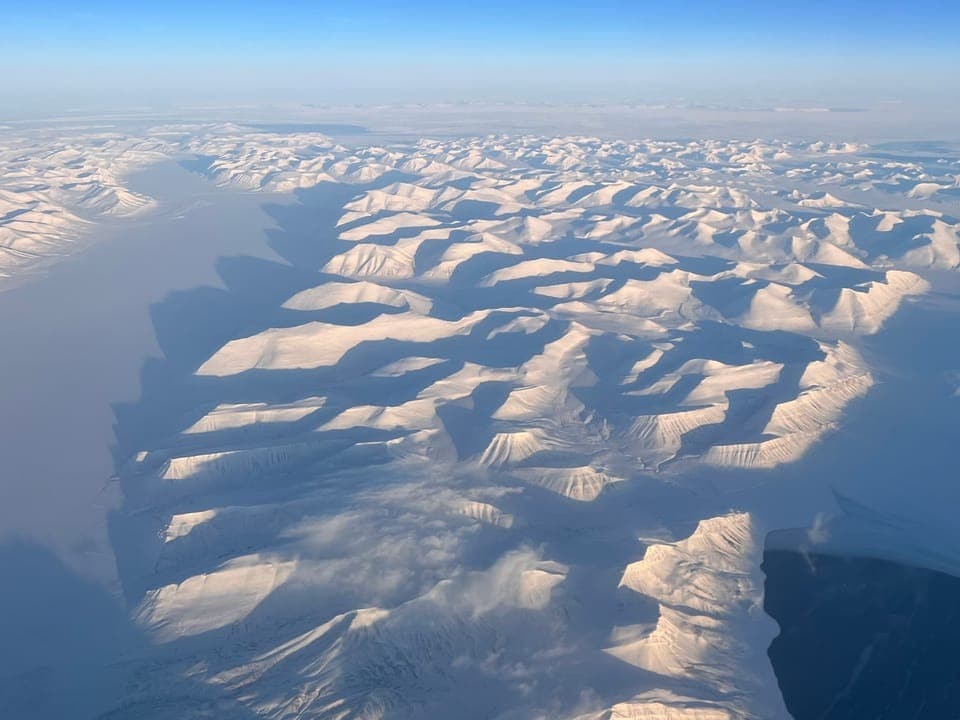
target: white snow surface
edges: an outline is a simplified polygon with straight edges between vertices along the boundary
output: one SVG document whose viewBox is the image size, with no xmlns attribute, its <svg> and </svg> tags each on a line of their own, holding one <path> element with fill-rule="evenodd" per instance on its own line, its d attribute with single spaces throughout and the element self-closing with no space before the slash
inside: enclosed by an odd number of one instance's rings
<svg viewBox="0 0 960 720">
<path fill-rule="evenodd" d="M 295 289 L 274 310 L 280 321 L 232 338 L 197 366 L 194 380 L 226 393 L 167 439 L 143 450 L 123 471 L 128 511 L 145 528 L 147 555 L 126 561 L 138 627 L 161 649 L 127 703 L 142 717 L 188 717 L 198 698 L 171 691 L 187 676 L 215 714 L 225 697 L 253 716 L 275 718 L 425 718 L 429 717 L 722 719 L 787 717 L 765 651 L 777 629 L 762 610 L 761 554 L 769 517 L 742 497 L 683 503 L 685 481 L 718 471 L 768 469 L 796 461 L 842 421 L 847 405 L 870 390 L 875 374 L 858 348 L 858 338 L 877 332 L 905 301 L 930 290 L 924 273 L 960 267 L 960 220 L 916 203 L 945 194 L 949 164 L 940 178 L 870 154 L 866 147 L 762 141 L 622 142 L 591 138 L 487 137 L 424 141 L 408 146 L 347 149 L 316 133 L 276 134 L 214 125 L 159 127 L 139 138 L 10 139 L 0 151 L 0 272 L 13 275 L 37 258 L 61 251 L 97 215 L 137 213 L 151 202 L 122 189 L 125 169 L 161 156 L 202 155 L 215 182 L 252 191 L 289 192 L 325 183 L 354 183 L 357 192 L 343 207 L 311 287 Z M 248 381 L 263 396 L 234 401 L 226 389 Z M 271 395 L 272 380 L 285 382 L 283 399 Z"/>
</svg>

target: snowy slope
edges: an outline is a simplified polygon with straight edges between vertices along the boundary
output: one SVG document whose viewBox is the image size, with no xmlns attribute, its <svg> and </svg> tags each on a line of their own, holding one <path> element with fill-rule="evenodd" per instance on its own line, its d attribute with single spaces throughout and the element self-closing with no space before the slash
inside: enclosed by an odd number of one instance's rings
<svg viewBox="0 0 960 720">
<path fill-rule="evenodd" d="M 234 126 L 170 126 L 83 157 L 84 166 L 121 167 L 128 147 L 165 156 L 197 154 L 216 183 L 246 191 L 291 192 L 322 184 L 355 185 L 327 234 L 311 238 L 312 259 L 285 293 L 197 365 L 185 385 L 199 393 L 174 432 L 148 440 L 122 472 L 126 537 L 117 547 L 134 619 L 152 645 L 142 678 L 118 713 L 147 718 L 223 716 L 284 718 L 786 718 L 765 653 L 776 627 L 762 612 L 760 556 L 773 513 L 749 491 L 726 496 L 722 479 L 794 464 L 841 423 L 850 404 L 870 391 L 877 377 L 859 346 L 912 298 L 930 292 L 929 272 L 958 269 L 960 222 L 940 204 L 921 207 L 957 167 L 907 169 L 856 146 L 762 141 L 625 142 L 582 138 L 488 137 L 422 141 L 412 146 L 348 149 L 314 133 L 280 135 Z M 8 191 L 11 207 L 0 223 L 1 246 L 30 249 L 22 207 L 79 228 L 63 196 L 37 188 Z M 115 187 L 107 181 L 85 204 L 103 214 L 118 205 L 98 198 Z"/>
</svg>

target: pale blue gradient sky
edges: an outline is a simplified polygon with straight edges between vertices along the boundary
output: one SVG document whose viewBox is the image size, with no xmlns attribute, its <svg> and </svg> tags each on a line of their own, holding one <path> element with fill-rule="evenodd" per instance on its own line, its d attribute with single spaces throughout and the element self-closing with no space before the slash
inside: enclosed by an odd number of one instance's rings
<svg viewBox="0 0 960 720">
<path fill-rule="evenodd" d="M 840 1 L 774 2 L 757 0 L 664 2 L 559 1 L 417 2 L 209 2 L 202 5 L 175 0 L 166 3 L 68 2 L 21 3 L 4 11 L 4 40 L 0 48 L 0 97 L 9 102 L 29 102 L 31 98 L 113 102 L 208 101 L 394 102 L 451 100 L 668 101 L 762 105 L 782 104 L 852 106 L 896 100 L 948 103 L 960 96 L 959 2 Z"/>
</svg>

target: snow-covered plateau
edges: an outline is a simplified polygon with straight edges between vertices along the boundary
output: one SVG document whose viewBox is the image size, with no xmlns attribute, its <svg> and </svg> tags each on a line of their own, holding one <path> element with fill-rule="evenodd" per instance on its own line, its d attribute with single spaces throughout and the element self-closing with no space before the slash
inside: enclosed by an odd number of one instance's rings
<svg viewBox="0 0 960 720">
<path fill-rule="evenodd" d="M 89 128 L 69 135 L 6 131 L 0 138 L 0 271 L 13 282 L 45 258 L 64 254 L 111 217 L 148 214 L 156 202 L 124 185 L 129 172 L 168 157 L 185 160 L 221 187 L 273 196 L 293 193 L 308 218 L 318 196 L 340 193 L 329 222 L 279 221 L 272 245 L 287 264 L 226 289 L 240 296 L 256 283 L 271 284 L 236 334 L 199 361 L 162 402 L 144 394 L 139 416 L 162 412 L 171 421 L 128 453 L 117 473 L 124 500 L 112 519 L 112 536 L 129 614 L 145 641 L 118 662 L 131 677 L 111 718 L 464 718 L 606 720 L 719 720 L 788 718 L 766 650 L 779 630 L 763 609 L 762 555 L 768 532 L 810 527 L 824 513 L 841 513 L 829 478 L 782 473 L 815 453 L 884 377 L 864 345 L 908 305 L 943 295 L 960 267 L 960 158 L 913 158 L 864 145 L 789 141 L 617 141 L 583 137 L 492 136 L 348 147 L 316 133 L 280 134 L 212 124 L 157 127 L 133 137 Z M 887 555 L 929 564 L 921 538 Z M 842 498 L 846 507 L 870 506 L 864 496 Z"/>
</svg>

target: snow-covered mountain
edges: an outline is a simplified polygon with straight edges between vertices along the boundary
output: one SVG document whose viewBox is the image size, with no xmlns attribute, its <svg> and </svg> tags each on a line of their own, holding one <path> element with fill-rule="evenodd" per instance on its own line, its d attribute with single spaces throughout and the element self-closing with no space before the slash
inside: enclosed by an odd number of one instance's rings
<svg viewBox="0 0 960 720">
<path fill-rule="evenodd" d="M 141 447 L 120 472 L 125 499 L 115 546 L 133 616 L 154 647 L 117 717 L 382 718 L 787 718 L 766 653 L 777 627 L 762 609 L 764 536 L 790 512 L 723 487 L 733 470 L 756 474 L 796 462 L 841 422 L 848 404 L 869 392 L 877 375 L 859 347 L 910 299 L 930 291 L 929 273 L 960 267 L 960 221 L 945 209 L 960 193 L 957 165 L 892 160 L 855 145 L 761 141 L 623 142 L 586 138 L 494 137 L 423 141 L 410 146 L 347 148 L 314 134 L 275 135 L 232 126 L 160 127 L 139 138 L 76 140 L 87 152 L 42 140 L 0 154 L 9 209 L 0 221 L 10 274 L 29 256 L 64 246 L 90 215 L 133 211 L 150 203 L 122 189 L 123 171 L 155 157 L 196 156 L 220 185 L 277 193 L 346 184 L 355 186 L 328 234 L 308 238 L 313 264 L 274 306 L 261 308 L 254 326 L 199 362 L 190 383 L 197 393 L 175 432 Z"/>
</svg>

